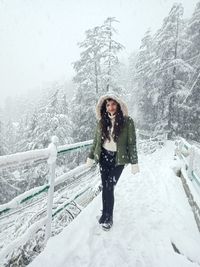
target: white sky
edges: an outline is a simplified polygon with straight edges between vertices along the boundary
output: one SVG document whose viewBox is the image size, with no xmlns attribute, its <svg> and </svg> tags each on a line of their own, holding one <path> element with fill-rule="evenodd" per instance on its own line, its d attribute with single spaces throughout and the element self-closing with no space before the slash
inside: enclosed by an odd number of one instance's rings
<svg viewBox="0 0 200 267">
<path fill-rule="evenodd" d="M 45 83 L 57 80 L 66 80 L 71 79 L 74 73 L 71 63 L 79 59 L 80 50 L 77 45 L 77 42 L 82 41 L 85 37 L 84 32 L 88 29 L 101 24 L 109 16 L 113 16 L 121 22 L 114 25 L 120 34 L 115 38 L 122 43 L 127 49 L 124 53 L 128 53 L 139 47 L 140 41 L 146 30 L 150 27 L 153 32 L 161 26 L 163 18 L 167 15 L 174 2 L 173 0 L 85 0 L 9 0 L 0 0 L 0 103 L 1 105 L 7 96 L 14 96 L 20 93 L 26 92 L 30 89 L 42 87 Z M 190 17 L 198 0 L 181 0 L 185 9 L 184 16 Z"/>
</svg>

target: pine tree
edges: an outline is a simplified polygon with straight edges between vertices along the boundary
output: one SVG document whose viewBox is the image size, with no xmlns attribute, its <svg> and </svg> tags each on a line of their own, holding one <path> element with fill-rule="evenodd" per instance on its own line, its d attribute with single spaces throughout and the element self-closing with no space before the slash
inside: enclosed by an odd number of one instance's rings
<svg viewBox="0 0 200 267">
<path fill-rule="evenodd" d="M 16 128 L 14 124 L 14 122 L 12 122 L 11 117 L 7 122 L 6 124 L 5 122 L 5 138 L 7 150 L 6 149 L 6 154 L 10 154 L 15 153 L 15 148 L 17 140 L 16 139 Z"/>
<path fill-rule="evenodd" d="M 143 127 L 150 130 L 152 125 L 150 124 L 155 123 L 155 119 L 151 117 L 155 115 L 155 113 L 153 110 L 154 99 L 157 95 L 155 91 L 154 78 L 153 79 L 154 69 L 154 62 L 156 57 L 153 51 L 153 42 L 150 29 L 148 29 L 141 41 L 141 44 L 136 64 L 135 65 L 136 70 L 134 80 L 137 85 L 137 93 L 138 115 L 139 118 L 138 123 L 139 127 Z"/>
<path fill-rule="evenodd" d="M 187 50 L 185 52 L 185 58 L 188 59 L 192 58 L 192 60 L 190 60 L 190 64 L 194 67 L 197 67 L 195 66 L 196 62 L 196 56 L 200 54 L 200 3 L 199 1 L 196 5 L 196 6 L 191 18 L 189 19 L 186 32 L 188 40 L 188 45 L 186 46 Z"/>
<path fill-rule="evenodd" d="M 118 22 L 120 22 L 114 17 L 108 17 L 104 22 L 104 23 L 101 27 L 102 34 L 104 42 L 104 45 L 102 53 L 101 52 L 103 59 L 103 66 L 102 68 L 104 84 L 103 82 L 103 88 L 106 88 L 106 91 L 116 91 L 119 93 L 121 92 L 121 88 L 118 85 L 117 81 L 119 66 L 119 59 L 117 55 L 119 52 L 125 48 L 123 45 L 116 41 L 115 41 L 113 37 L 115 33 L 118 33 L 116 29 L 114 28 L 113 23 Z"/>
<path fill-rule="evenodd" d="M 176 114 L 175 106 L 177 101 L 176 96 L 179 91 L 182 90 L 183 86 L 180 86 L 181 82 L 181 74 L 180 76 L 182 60 L 178 60 L 180 57 L 179 52 L 184 44 L 180 33 L 184 28 L 184 23 L 182 18 L 183 14 L 183 9 L 182 4 L 174 4 L 171 9 L 168 16 L 164 20 L 162 27 L 159 31 L 155 41 L 156 43 L 156 51 L 159 57 L 159 63 L 158 65 L 162 72 L 157 74 L 160 76 L 160 92 L 158 102 L 158 110 L 160 110 L 160 114 L 159 121 L 163 121 L 163 128 L 169 132 L 168 135 L 169 138 L 176 134 L 177 129 L 178 125 L 176 119 L 175 112 Z"/>
<path fill-rule="evenodd" d="M 200 9 L 200 2 L 198 2 L 193 13 L 191 18 L 187 21 L 187 25 L 185 33 L 185 37 L 187 40 L 185 47 L 182 51 L 182 56 L 190 67 L 190 71 L 184 75 L 187 79 L 186 87 L 185 90 L 185 94 L 182 94 L 178 105 L 179 112 L 178 115 L 180 121 L 179 126 L 179 135 L 180 135 L 188 139 L 192 139 L 198 141 L 200 140 L 199 137 L 198 120 L 199 122 L 199 91 L 200 69 Z"/>
</svg>

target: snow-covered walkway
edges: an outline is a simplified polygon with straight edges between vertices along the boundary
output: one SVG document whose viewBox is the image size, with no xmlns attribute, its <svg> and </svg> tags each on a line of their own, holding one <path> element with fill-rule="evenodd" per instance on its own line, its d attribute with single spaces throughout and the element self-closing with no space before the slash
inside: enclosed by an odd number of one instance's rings
<svg viewBox="0 0 200 267">
<path fill-rule="evenodd" d="M 100 215 L 101 203 L 101 193 L 58 235 L 50 238 L 44 251 L 29 264 L 30 267 L 38 267 L 42 266 L 55 267 L 151 267 L 160 267 L 167 266 L 171 267 L 200 266 L 200 236 L 189 204 L 180 179 L 176 176 L 171 168 L 174 164 L 173 156 L 174 152 L 174 142 L 168 141 L 165 147 L 150 155 L 145 156 L 139 155 L 139 163 L 141 172 L 134 176 L 130 171 L 130 164 L 125 168 L 121 176 L 115 189 L 115 200 L 113 224 L 113 228 L 108 232 L 101 230 L 98 226 L 96 215 Z M 173 242 L 181 254 L 176 253 L 173 248 L 172 243 Z M 100 235 L 96 235 L 99 231 Z"/>
</svg>

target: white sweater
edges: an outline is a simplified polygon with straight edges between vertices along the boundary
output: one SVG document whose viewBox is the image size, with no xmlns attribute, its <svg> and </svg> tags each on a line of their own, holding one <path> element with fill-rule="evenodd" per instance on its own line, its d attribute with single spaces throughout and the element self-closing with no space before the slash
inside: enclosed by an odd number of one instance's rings
<svg viewBox="0 0 200 267">
<path fill-rule="evenodd" d="M 109 118 L 111 119 L 111 123 L 112 123 L 110 136 L 111 140 L 110 141 L 107 139 L 104 141 L 103 146 L 106 149 L 112 151 L 116 151 L 117 149 L 116 143 L 113 138 L 112 135 L 111 135 L 114 129 L 115 116 L 117 115 L 113 114 L 115 115 L 111 115 L 108 113 Z"/>
</svg>

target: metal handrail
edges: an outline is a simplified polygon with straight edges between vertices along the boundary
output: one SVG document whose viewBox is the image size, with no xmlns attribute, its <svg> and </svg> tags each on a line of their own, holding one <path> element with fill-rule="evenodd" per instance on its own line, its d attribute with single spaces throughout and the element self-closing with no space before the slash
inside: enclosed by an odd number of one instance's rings
<svg viewBox="0 0 200 267">
<path fill-rule="evenodd" d="M 41 160 L 46 160 L 49 158 L 50 152 L 49 148 L 46 148 L 42 149 L 38 149 L 22 152 L 14 153 L 16 154 L 6 155 L 0 156 L 0 169 L 5 168 L 6 166 L 6 168 L 22 164 L 23 163 L 27 163 L 36 161 Z M 57 147 L 58 156 L 74 150 L 79 149 L 85 147 L 91 146 L 93 139 L 89 140 L 72 144 L 63 145 Z"/>
<path fill-rule="evenodd" d="M 198 186 L 200 186 L 200 170 L 198 170 L 198 174 L 196 168 L 196 167 L 194 163 L 199 160 L 200 156 L 200 148 L 195 145 L 191 144 L 181 137 L 180 137 L 175 141 L 176 147 L 175 152 L 177 156 L 179 156 L 180 159 L 184 161 L 186 170 L 188 176 L 191 181 L 195 181 Z"/>
<path fill-rule="evenodd" d="M 45 149 L 34 150 L 30 150 L 30 151 L 13 154 L 12 155 L 0 156 L 0 168 L 4 168 L 5 166 L 5 160 L 7 163 L 6 167 L 10 167 L 14 165 L 30 162 L 47 159 L 49 158 L 50 152 L 49 148 L 45 148 Z M 7 203 L 5 204 L 0 205 L 0 215 L 9 211 L 14 208 L 19 204 L 23 203 L 38 195 L 48 191 L 50 184 L 47 184 L 40 186 L 29 190 L 19 196 L 16 197 Z M 72 144 L 68 144 L 63 146 L 59 146 L 57 147 L 58 155 L 59 156 L 78 149 L 85 147 L 91 146 L 93 140 L 87 140 L 89 141 L 85 141 Z M 69 176 L 68 175 L 64 175 L 65 179 Z M 82 171 L 82 166 L 81 169 Z"/>
</svg>

